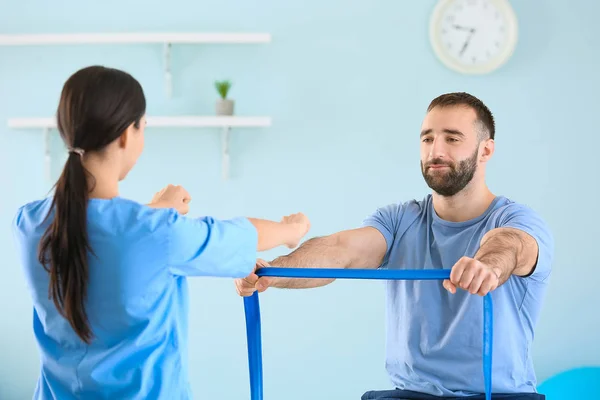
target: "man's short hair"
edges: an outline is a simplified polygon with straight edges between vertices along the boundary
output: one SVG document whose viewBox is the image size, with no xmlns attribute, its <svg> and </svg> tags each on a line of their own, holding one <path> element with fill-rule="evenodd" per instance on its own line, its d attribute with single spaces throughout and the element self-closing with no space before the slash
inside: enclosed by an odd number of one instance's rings
<svg viewBox="0 0 600 400">
<path fill-rule="evenodd" d="M 479 134 L 480 140 L 491 139 L 495 139 L 495 124 L 493 115 L 486 105 L 480 100 L 473 95 L 463 92 L 455 92 L 440 95 L 431 102 L 427 110 L 428 112 L 437 107 L 464 106 L 471 108 L 475 111 L 477 118 L 476 123 L 480 124 Z"/>
</svg>

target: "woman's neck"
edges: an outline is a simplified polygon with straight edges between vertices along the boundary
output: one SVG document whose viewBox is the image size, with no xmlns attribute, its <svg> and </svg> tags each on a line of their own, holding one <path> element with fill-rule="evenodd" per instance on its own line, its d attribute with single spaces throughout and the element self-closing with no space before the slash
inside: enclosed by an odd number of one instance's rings
<svg viewBox="0 0 600 400">
<path fill-rule="evenodd" d="M 88 172 L 87 180 L 89 192 L 89 198 L 110 199 L 119 196 L 119 168 L 112 166 L 108 163 L 97 160 L 92 159 L 84 161 L 84 166 Z"/>
</svg>

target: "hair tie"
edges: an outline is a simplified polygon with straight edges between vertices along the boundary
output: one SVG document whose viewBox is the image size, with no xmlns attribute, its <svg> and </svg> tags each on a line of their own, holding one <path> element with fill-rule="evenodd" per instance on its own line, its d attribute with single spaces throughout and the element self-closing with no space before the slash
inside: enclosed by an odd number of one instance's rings
<svg viewBox="0 0 600 400">
<path fill-rule="evenodd" d="M 74 147 L 76 148 L 69 148 L 68 151 L 70 153 L 75 153 L 79 155 L 80 157 L 84 157 L 83 156 L 85 152 L 83 149 Z"/>
</svg>

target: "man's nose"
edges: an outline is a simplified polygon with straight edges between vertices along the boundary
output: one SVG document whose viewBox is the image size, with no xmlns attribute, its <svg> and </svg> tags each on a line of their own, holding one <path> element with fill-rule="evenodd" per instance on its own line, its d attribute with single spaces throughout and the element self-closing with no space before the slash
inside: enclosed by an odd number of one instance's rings
<svg viewBox="0 0 600 400">
<path fill-rule="evenodd" d="M 434 139 L 430 147 L 429 152 L 429 159 L 445 159 L 446 157 L 446 149 L 443 140 L 438 139 Z"/>
</svg>

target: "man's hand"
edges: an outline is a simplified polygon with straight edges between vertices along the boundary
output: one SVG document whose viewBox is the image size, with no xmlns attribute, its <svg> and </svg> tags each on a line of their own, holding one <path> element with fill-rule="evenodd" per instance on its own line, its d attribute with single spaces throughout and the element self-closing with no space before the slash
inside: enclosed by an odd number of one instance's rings
<svg viewBox="0 0 600 400">
<path fill-rule="evenodd" d="M 253 272 L 245 278 L 239 279 L 235 279 L 235 284 L 237 292 L 240 296 L 247 297 L 252 295 L 255 291 L 264 292 L 268 288 L 269 284 L 267 277 L 259 277 L 255 274 L 256 270 L 264 267 L 268 267 L 269 265 L 266 261 L 261 259 L 257 259 L 255 268 Z"/>
<path fill-rule="evenodd" d="M 496 289 L 500 283 L 500 271 L 495 270 L 494 268 L 475 259 L 467 257 L 463 257 L 452 267 L 450 280 L 444 280 L 443 285 L 445 289 L 454 294 L 458 287 L 470 292 L 472 294 L 476 294 L 483 296 Z"/>
</svg>

